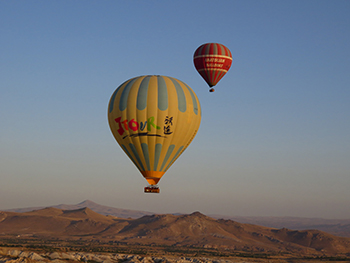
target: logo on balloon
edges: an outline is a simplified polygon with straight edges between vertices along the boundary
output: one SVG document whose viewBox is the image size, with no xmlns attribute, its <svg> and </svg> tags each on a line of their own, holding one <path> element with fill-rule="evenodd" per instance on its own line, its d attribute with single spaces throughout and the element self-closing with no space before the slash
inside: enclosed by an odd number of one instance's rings
<svg viewBox="0 0 350 263">
<path fill-rule="evenodd" d="M 130 130 L 136 132 L 136 131 L 140 131 L 139 133 L 132 134 L 128 134 L 123 137 L 123 139 L 129 136 L 135 137 L 136 136 L 152 136 L 165 137 L 165 135 L 170 135 L 174 132 L 172 131 L 173 121 L 173 117 L 166 116 L 165 120 L 164 121 L 163 132 L 164 136 L 161 135 L 156 133 L 152 134 L 148 133 L 153 131 L 151 130 L 161 130 L 161 127 L 155 124 L 155 117 L 153 116 L 147 119 L 147 120 L 143 122 L 139 122 L 134 119 L 128 120 L 129 119 L 122 120 L 121 117 L 116 118 L 115 121 L 118 125 L 118 130 L 117 130 L 120 136 L 123 136 L 125 132 Z M 143 132 L 142 131 L 144 131 L 147 127 L 147 131 Z"/>
</svg>

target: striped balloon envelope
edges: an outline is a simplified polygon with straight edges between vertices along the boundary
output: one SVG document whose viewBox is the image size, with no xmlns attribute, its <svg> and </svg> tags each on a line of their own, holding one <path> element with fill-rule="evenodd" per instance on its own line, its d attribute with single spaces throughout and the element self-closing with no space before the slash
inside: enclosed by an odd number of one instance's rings
<svg viewBox="0 0 350 263">
<path fill-rule="evenodd" d="M 126 81 L 117 88 L 111 97 L 108 109 L 108 119 L 110 128 L 116 140 L 141 173 L 151 186 L 156 185 L 163 175 L 188 146 L 195 136 L 199 128 L 201 120 L 201 110 L 199 101 L 196 95 L 188 85 L 177 79 L 170 77 L 155 75 L 148 75 L 133 78 Z"/>
<path fill-rule="evenodd" d="M 222 78 L 227 72 L 231 66 L 232 62 L 232 55 L 229 49 L 222 44 L 214 43 L 206 43 L 197 48 L 194 54 L 193 61 L 194 59 L 194 65 L 199 74 L 200 74 L 210 87 L 215 86 Z"/>
</svg>

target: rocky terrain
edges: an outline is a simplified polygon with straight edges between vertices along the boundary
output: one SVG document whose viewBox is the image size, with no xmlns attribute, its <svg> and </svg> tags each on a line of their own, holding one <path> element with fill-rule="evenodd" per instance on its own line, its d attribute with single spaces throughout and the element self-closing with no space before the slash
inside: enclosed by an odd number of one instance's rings
<svg viewBox="0 0 350 263">
<path fill-rule="evenodd" d="M 278 229 L 239 223 L 231 220 L 215 219 L 197 212 L 187 215 L 173 215 L 169 214 L 157 215 L 147 215 L 137 219 L 128 219 L 102 215 L 95 212 L 88 208 L 83 208 L 75 210 L 64 210 L 53 207 L 24 213 L 10 212 L 0 212 L 0 245 L 17 244 L 56 246 L 70 247 L 69 251 L 83 249 L 93 249 L 106 252 L 120 250 L 127 252 L 127 248 L 138 247 L 142 254 L 149 255 L 151 249 L 155 247 L 159 250 L 167 252 L 182 249 L 193 250 L 186 254 L 208 255 L 221 254 L 221 256 L 232 256 L 238 253 L 273 255 L 287 255 L 301 257 L 350 257 L 350 239 L 334 236 L 318 230 L 311 230 L 297 231 L 284 228 Z"/>
<path fill-rule="evenodd" d="M 69 252 L 35 252 L 27 249 L 23 250 L 7 248 L 0 248 L 0 263 L 30 263 L 35 262 L 44 263 L 48 262 L 57 263 L 63 263 L 68 262 L 72 263 L 77 262 L 100 263 L 117 263 L 121 262 L 138 263 L 233 263 L 231 262 L 240 263 L 303 263 L 308 262 L 312 263 L 345 262 L 344 259 L 338 259 L 341 260 L 322 258 L 306 258 L 302 259 L 294 258 L 279 258 L 277 257 L 264 259 L 258 258 L 227 257 L 223 258 L 207 257 L 170 256 L 144 256 L 132 254 L 104 253 Z"/>
<path fill-rule="evenodd" d="M 202 262 L 215 263 L 222 263 L 233 262 L 232 260 L 220 259 L 201 258 L 179 257 L 163 257 L 145 256 L 125 254 L 112 254 L 108 253 L 100 254 L 93 253 L 73 252 L 50 252 L 38 253 L 30 251 L 25 251 L 21 250 L 0 248 L 0 262 L 7 262 L 11 263 L 20 262 L 52 262 L 56 263 L 67 262 L 90 262 L 111 263 L 118 262 L 151 263 L 155 262 L 160 263 L 165 263 L 180 262 L 187 263 L 194 262 L 198 263 Z M 238 258 L 235 262 L 240 262 Z"/>
</svg>

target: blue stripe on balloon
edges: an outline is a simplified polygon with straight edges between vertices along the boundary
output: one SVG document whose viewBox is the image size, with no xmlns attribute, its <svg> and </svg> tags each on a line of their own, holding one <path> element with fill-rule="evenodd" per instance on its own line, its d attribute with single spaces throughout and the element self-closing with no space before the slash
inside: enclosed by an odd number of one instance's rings
<svg viewBox="0 0 350 263">
<path fill-rule="evenodd" d="M 133 78 L 135 79 L 130 80 L 124 88 L 122 92 L 119 104 L 119 110 L 122 111 L 126 109 L 127 107 L 127 102 L 129 95 L 130 90 L 133 84 L 138 78 Z"/>
<path fill-rule="evenodd" d="M 149 82 L 151 77 L 150 76 L 146 76 L 142 81 L 140 85 L 137 97 L 137 109 L 139 110 L 143 110 L 146 108 L 147 104 L 147 100 L 148 88 Z"/>
<path fill-rule="evenodd" d="M 168 106 L 168 95 L 166 83 L 163 77 L 161 76 L 157 76 L 158 82 L 158 106 L 159 110 L 163 110 L 161 111 L 167 110 Z"/>
<path fill-rule="evenodd" d="M 121 145 L 123 149 L 129 157 L 130 159 L 135 165 L 137 167 L 140 169 L 140 168 L 137 163 L 134 159 L 132 155 L 130 153 L 125 145 Z"/>
<path fill-rule="evenodd" d="M 155 147 L 155 153 L 154 158 L 155 156 L 154 163 L 154 169 L 152 170 L 157 171 L 158 164 L 162 148 L 162 144 L 156 144 Z"/>
<path fill-rule="evenodd" d="M 170 145 L 166 154 L 163 161 L 162 165 L 160 169 L 160 171 L 163 171 L 163 169 L 169 158 L 170 158 L 171 154 L 173 151 L 175 147 L 175 145 Z"/>
<path fill-rule="evenodd" d="M 165 172 L 168 170 L 171 165 L 176 159 L 180 154 L 184 147 L 185 146 L 181 146 L 172 159 L 169 163 L 164 171 Z"/>
<path fill-rule="evenodd" d="M 115 98 L 117 94 L 120 89 L 125 83 L 129 81 L 130 80 L 128 80 L 124 82 L 119 86 L 118 87 L 113 94 L 110 101 L 109 110 L 110 114 L 113 111 Z"/>
<path fill-rule="evenodd" d="M 118 89 L 116 89 L 111 98 L 109 106 L 109 112 L 110 114 L 113 110 L 115 98 L 118 91 Z"/>
<path fill-rule="evenodd" d="M 184 83 L 185 85 L 188 89 L 190 93 L 192 98 L 193 108 L 195 114 L 198 115 L 198 106 L 197 102 L 196 97 L 192 90 L 188 85 Z"/>
<path fill-rule="evenodd" d="M 145 170 L 139 155 L 137 152 L 136 148 L 135 147 L 131 142 L 129 145 L 129 146 L 131 149 L 139 165 L 140 168 L 141 166 L 141 171 L 145 171 Z"/>
<path fill-rule="evenodd" d="M 148 172 L 149 171 L 151 170 L 150 165 L 149 153 L 148 148 L 148 144 L 144 143 L 141 143 L 142 151 L 143 151 L 143 155 L 145 159 L 147 167 Z"/>
<path fill-rule="evenodd" d="M 177 80 L 173 78 L 169 77 L 173 83 L 176 89 L 178 100 L 178 108 L 180 112 L 186 112 L 186 97 L 182 87 L 181 86 Z"/>
</svg>

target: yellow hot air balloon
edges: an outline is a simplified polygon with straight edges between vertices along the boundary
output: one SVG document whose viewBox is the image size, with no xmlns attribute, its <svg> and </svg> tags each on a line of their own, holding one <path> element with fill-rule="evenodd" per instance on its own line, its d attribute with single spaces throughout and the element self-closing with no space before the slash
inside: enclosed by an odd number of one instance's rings
<svg viewBox="0 0 350 263">
<path fill-rule="evenodd" d="M 180 155 L 184 152 L 195 136 L 199 128 L 201 120 L 201 110 L 199 101 L 196 95 L 188 85 L 177 79 L 170 77 L 155 75 L 147 75 L 133 78 L 128 80 L 118 87 L 111 97 L 108 109 L 108 119 L 110 128 L 117 142 L 139 170 L 151 186 L 145 187 L 145 192 L 159 192 L 158 182 L 164 174 Z"/>
</svg>

